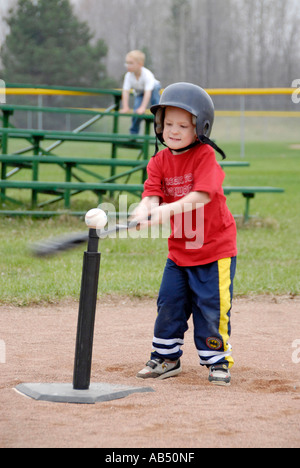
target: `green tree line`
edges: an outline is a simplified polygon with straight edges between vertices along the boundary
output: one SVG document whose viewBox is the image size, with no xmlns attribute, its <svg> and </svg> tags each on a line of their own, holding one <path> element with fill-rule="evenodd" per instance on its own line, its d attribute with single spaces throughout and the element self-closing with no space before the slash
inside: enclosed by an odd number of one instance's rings
<svg viewBox="0 0 300 468">
<path fill-rule="evenodd" d="M 86 22 L 80 21 L 74 12 L 69 0 L 18 0 L 16 7 L 10 10 L 6 21 L 9 27 L 9 32 L 1 49 L 1 78 L 10 83 L 25 83 L 106 88 L 117 85 L 107 74 L 105 61 L 109 48 L 103 39 L 95 40 Z"/>
</svg>

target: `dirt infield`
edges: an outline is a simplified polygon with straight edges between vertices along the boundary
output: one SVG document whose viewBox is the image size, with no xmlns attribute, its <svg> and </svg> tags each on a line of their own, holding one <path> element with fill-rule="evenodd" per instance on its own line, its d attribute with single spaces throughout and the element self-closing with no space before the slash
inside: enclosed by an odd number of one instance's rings
<svg viewBox="0 0 300 468">
<path fill-rule="evenodd" d="M 56 447 L 61 448 L 83 447 L 116 448 L 191 448 L 214 447 L 300 447 L 300 331 L 299 327 L 300 298 L 257 297 L 234 300 L 232 316 L 232 344 L 236 363 L 232 370 L 233 381 L 231 387 L 215 387 L 207 382 L 207 369 L 199 366 L 197 354 L 193 344 L 192 324 L 186 336 L 182 361 L 183 371 L 180 376 L 157 382 L 141 382 L 134 376 L 148 358 L 151 344 L 156 308 L 154 300 L 139 300 L 106 298 L 98 303 L 95 333 L 92 375 L 92 382 L 103 382 L 136 386 L 150 386 L 156 391 L 152 393 L 135 393 L 123 399 L 89 405 L 81 405 L 41 402 L 29 399 L 13 391 L 17 384 L 28 382 L 50 383 L 55 382 L 72 382 L 73 367 L 78 307 L 77 302 L 67 302 L 51 306 L 37 306 L 32 308 L 0 307 L 0 341 L 2 345 L 2 362 L 0 366 L 0 448 Z"/>
</svg>

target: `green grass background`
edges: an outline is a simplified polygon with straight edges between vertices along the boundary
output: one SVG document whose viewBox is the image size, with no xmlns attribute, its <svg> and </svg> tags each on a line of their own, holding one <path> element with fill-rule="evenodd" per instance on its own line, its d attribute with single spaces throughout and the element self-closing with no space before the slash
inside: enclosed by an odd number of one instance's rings
<svg viewBox="0 0 300 468">
<path fill-rule="evenodd" d="M 250 168 L 226 168 L 225 185 L 270 185 L 285 188 L 285 194 L 257 194 L 250 204 L 250 214 L 256 216 L 246 225 L 242 225 L 238 219 L 238 262 L 235 283 L 235 296 L 261 294 L 284 295 L 300 295 L 300 149 L 295 149 L 290 145 L 299 143 L 294 134 L 294 140 L 272 142 L 268 141 L 247 141 L 244 161 L 250 161 Z M 60 218 L 36 220 L 26 218 L 0 217 L 0 303 L 15 304 L 22 306 L 35 303 L 47 302 L 51 303 L 68 298 L 79 299 L 84 246 L 46 260 L 33 258 L 28 247 L 32 242 L 66 233 L 85 230 L 84 220 L 64 216 Z M 130 239 L 112 239 L 100 241 L 101 265 L 99 288 L 99 297 L 107 294 L 156 297 L 159 287 L 167 255 L 167 239 L 141 239 L 137 240 Z M 56 154 L 109 157 L 109 152 L 105 146 L 74 143 L 62 146 Z M 72 200 L 72 209 L 85 211 L 98 205 L 98 198 L 91 193 L 83 193 Z M 227 154 L 229 160 L 240 160 L 240 144 L 228 141 L 224 138 L 217 141 Z M 241 194 L 233 194 L 228 197 L 228 204 L 233 214 L 242 214 L 244 209 L 244 200 Z M 48 166 L 41 171 L 41 180 L 63 180 L 64 173 L 56 167 Z M 18 195 L 24 201 L 30 203 L 30 193 L 25 191 Z M 120 157 L 133 157 L 126 150 L 121 150 Z M 15 176 L 15 180 L 28 177 L 24 171 Z M 22 143 L 16 141 L 11 151 L 17 148 Z M 140 181 L 137 175 L 132 181 Z M 11 206 L 7 205 L 1 208 L 6 209 Z M 63 207 L 57 203 L 56 208 Z"/>
</svg>

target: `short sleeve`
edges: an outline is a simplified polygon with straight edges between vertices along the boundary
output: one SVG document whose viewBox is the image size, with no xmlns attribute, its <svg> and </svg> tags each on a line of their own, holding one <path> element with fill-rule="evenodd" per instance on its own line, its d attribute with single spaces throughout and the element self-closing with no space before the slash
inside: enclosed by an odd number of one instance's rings
<svg viewBox="0 0 300 468">
<path fill-rule="evenodd" d="M 156 81 L 154 76 L 152 72 L 149 70 L 145 68 L 143 69 L 144 79 L 144 90 L 147 91 L 151 91 L 154 89 Z"/>
<path fill-rule="evenodd" d="M 216 159 L 214 151 L 209 145 L 205 145 L 205 153 L 202 153 L 201 158 L 196 158 L 195 162 L 193 191 L 196 191 L 208 193 L 211 200 L 216 193 L 220 191 L 223 182 L 225 177 L 225 174 L 221 167 L 218 163 Z"/>
<path fill-rule="evenodd" d="M 161 171 L 157 163 L 159 155 L 151 158 L 148 164 L 147 169 L 148 178 L 145 182 L 144 187 L 143 198 L 150 196 L 159 196 L 162 200 L 164 196 Z"/>
<path fill-rule="evenodd" d="M 131 72 L 127 72 L 125 75 L 123 83 L 123 90 L 130 91 L 132 86 L 131 84 L 130 73 Z"/>
</svg>

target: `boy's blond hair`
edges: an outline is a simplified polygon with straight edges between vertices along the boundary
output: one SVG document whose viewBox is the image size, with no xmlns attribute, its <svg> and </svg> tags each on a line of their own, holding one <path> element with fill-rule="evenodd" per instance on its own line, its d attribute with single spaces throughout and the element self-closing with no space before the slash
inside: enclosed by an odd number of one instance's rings
<svg viewBox="0 0 300 468">
<path fill-rule="evenodd" d="M 132 50 L 134 51 L 130 51 L 126 56 L 126 60 L 127 58 L 131 58 L 137 62 L 142 65 L 144 65 L 145 61 L 145 55 L 142 51 L 138 50 Z"/>
</svg>

